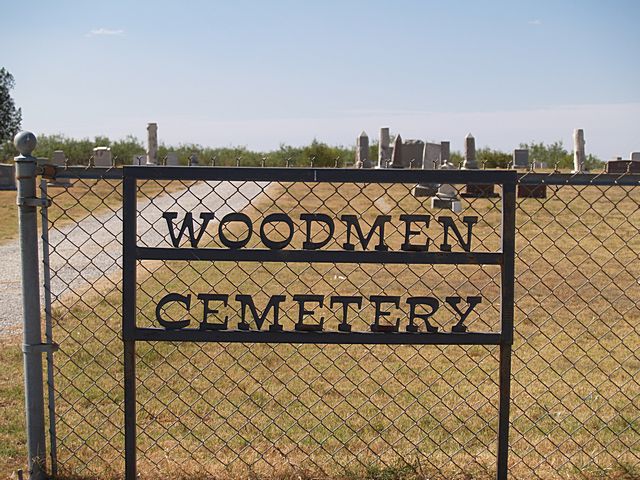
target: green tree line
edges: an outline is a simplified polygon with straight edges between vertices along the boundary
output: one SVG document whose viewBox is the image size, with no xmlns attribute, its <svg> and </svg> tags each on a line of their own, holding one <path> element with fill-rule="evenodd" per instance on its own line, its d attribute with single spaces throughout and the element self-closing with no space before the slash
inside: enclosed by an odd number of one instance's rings
<svg viewBox="0 0 640 480">
<path fill-rule="evenodd" d="M 176 152 L 181 164 L 187 165 L 190 155 L 196 155 L 201 166 L 213 164 L 230 166 L 238 164 L 245 166 L 259 166 L 263 163 L 267 166 L 308 166 L 312 164 L 319 167 L 342 166 L 354 163 L 355 148 L 333 146 L 314 140 L 309 145 L 298 147 L 282 144 L 277 150 L 262 152 L 249 150 L 245 146 L 212 148 L 196 144 L 180 144 L 176 146 L 161 144 L 158 149 L 158 159 L 161 164 L 169 152 Z M 33 154 L 40 158 L 51 158 L 54 150 L 63 150 L 70 165 L 87 165 L 93 154 L 93 148 L 97 146 L 109 147 L 117 165 L 131 165 L 136 157 L 144 156 L 146 148 L 139 139 L 131 135 L 119 140 L 111 140 L 107 137 L 97 136 L 92 140 L 88 138 L 78 140 L 61 135 L 39 135 L 37 147 Z M 11 161 L 17 153 L 11 142 L 5 142 L 1 150 L 3 162 Z"/>
<path fill-rule="evenodd" d="M 309 145 L 298 147 L 282 144 L 275 150 L 262 152 L 250 150 L 244 146 L 215 148 L 194 144 L 180 144 L 176 146 L 161 144 L 158 150 L 158 157 L 160 164 L 169 152 L 177 152 L 180 163 L 186 165 L 190 156 L 196 154 L 201 165 L 213 164 L 230 166 L 238 164 L 245 166 L 258 166 L 264 163 L 267 166 L 308 166 L 312 164 L 317 167 L 348 166 L 354 163 L 355 147 L 331 146 L 313 139 Z M 103 136 L 93 138 L 75 139 L 60 135 L 38 135 L 38 144 L 33 155 L 43 158 L 51 158 L 54 150 L 63 150 L 70 165 L 88 165 L 95 146 L 106 146 L 110 148 L 117 165 L 132 164 L 135 157 L 145 155 L 145 147 L 141 140 L 131 135 L 119 140 L 113 140 Z M 528 149 L 530 162 L 545 163 L 548 168 L 573 169 L 573 154 L 564 147 L 562 141 L 557 141 L 550 144 L 539 142 L 521 143 L 519 147 Z M 489 168 L 507 168 L 512 160 L 512 154 L 486 147 L 477 150 L 476 155 L 479 164 Z M 3 162 L 10 162 L 17 153 L 11 142 L 5 142 L 0 149 Z M 587 155 L 586 168 L 590 170 L 601 168 L 603 163 L 600 159 L 592 155 Z M 454 165 L 459 166 L 463 161 L 462 153 L 453 151 L 450 158 Z M 370 158 L 377 163 L 378 145 L 375 141 L 370 148 Z"/>
</svg>

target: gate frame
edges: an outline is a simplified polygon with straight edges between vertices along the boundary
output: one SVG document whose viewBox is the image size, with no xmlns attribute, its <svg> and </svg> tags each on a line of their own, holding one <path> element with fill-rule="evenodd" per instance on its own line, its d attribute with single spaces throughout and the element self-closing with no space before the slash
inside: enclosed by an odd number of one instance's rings
<svg viewBox="0 0 640 480">
<path fill-rule="evenodd" d="M 133 480 L 137 477 L 135 341 L 188 341 L 264 343 L 301 343 L 451 345 L 499 345 L 499 407 L 496 479 L 507 480 L 508 469 L 510 389 L 513 334 L 515 271 L 515 225 L 517 172 L 513 170 L 432 170 L 304 168 L 208 167 L 181 167 L 125 166 L 123 170 L 123 242 L 122 327 L 124 354 L 125 480 Z M 141 248 L 137 246 L 137 180 L 285 182 L 328 183 L 390 183 L 493 184 L 502 186 L 501 203 L 501 248 L 498 254 L 441 252 L 431 253 L 431 264 L 452 264 L 499 265 L 501 269 L 500 333 L 424 334 L 405 333 L 362 335 L 345 334 L 341 332 L 264 332 L 231 330 L 198 332 L 184 331 L 168 331 L 158 328 L 136 328 L 137 261 L 147 259 L 165 259 L 200 260 L 198 253 L 213 249 L 181 249 Z M 356 263 L 366 255 L 371 263 L 417 263 L 412 261 L 390 262 L 379 252 L 347 252 L 327 250 L 325 261 Z M 257 261 L 296 261 L 289 257 L 294 250 L 279 251 L 279 257 L 258 259 Z M 190 251 L 179 258 L 166 258 L 169 251 Z M 241 254 L 237 261 L 257 260 Z M 234 253 L 251 253 L 251 250 L 239 250 Z M 350 260 L 343 259 L 345 252 L 349 254 Z M 430 255 L 420 251 L 419 256 Z"/>
</svg>

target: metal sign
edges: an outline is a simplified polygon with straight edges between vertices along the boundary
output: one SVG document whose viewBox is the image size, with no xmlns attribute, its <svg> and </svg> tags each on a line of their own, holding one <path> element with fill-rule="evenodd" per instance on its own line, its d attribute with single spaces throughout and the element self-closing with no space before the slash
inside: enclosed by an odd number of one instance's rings
<svg viewBox="0 0 640 480">
<path fill-rule="evenodd" d="M 497 478 L 506 478 L 507 467 L 511 354 L 513 338 L 516 171 L 500 171 L 321 169 L 195 167 L 124 167 L 123 201 L 123 326 L 125 381 L 125 440 L 126 478 L 133 479 L 136 474 L 135 341 L 380 344 L 496 345 L 500 347 L 499 385 L 500 389 Z M 378 215 L 369 225 L 361 224 L 356 212 L 336 216 L 329 209 L 300 213 L 294 217 L 282 211 L 268 211 L 258 223 L 243 211 L 231 211 L 215 222 L 216 212 L 187 212 L 182 215 L 172 210 L 161 212 L 167 246 L 138 245 L 138 180 L 339 183 L 388 184 L 400 183 L 493 184 L 502 185 L 500 247 L 497 252 L 473 251 L 473 230 L 478 221 L 476 216 L 453 217 L 440 210 L 425 214 Z M 493 265 L 501 269 L 500 330 L 493 332 L 470 331 L 465 322 L 483 300 L 482 296 L 392 296 L 382 291 L 367 295 L 321 295 L 306 290 L 270 296 L 266 304 L 258 305 L 252 295 L 240 292 L 235 295 L 222 291 L 169 292 L 155 302 L 155 326 L 138 326 L 136 297 L 138 262 L 152 260 L 195 262 L 254 262 L 354 264 Z M 354 329 L 351 320 L 367 301 L 372 312 L 365 329 Z M 456 322 L 441 329 L 429 320 L 442 308 L 452 312 Z M 297 310 L 295 321 L 284 325 L 280 318 L 281 308 L 291 302 Z M 329 307 L 340 321 L 332 327 L 317 317 L 317 310 Z M 417 241 L 421 228 L 437 230 L 441 242 Z M 402 304 L 409 314 L 391 322 L 390 312 Z M 201 319 L 197 321 L 168 314 L 169 306 Z M 393 242 L 385 234 L 391 228 L 403 234 Z M 240 237 L 226 233 L 233 225 L 245 232 Z M 201 242 L 205 233 L 216 238 L 215 246 Z M 338 227 L 343 234 L 341 244 L 333 237 Z M 233 322 L 220 312 L 234 309 Z M 271 236 L 275 225 L 283 234 Z"/>
</svg>

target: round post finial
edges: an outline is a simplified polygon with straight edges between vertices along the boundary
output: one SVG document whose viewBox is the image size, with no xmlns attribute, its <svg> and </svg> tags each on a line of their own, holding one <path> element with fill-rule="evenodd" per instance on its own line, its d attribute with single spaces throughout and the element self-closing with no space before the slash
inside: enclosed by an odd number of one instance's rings
<svg viewBox="0 0 640 480">
<path fill-rule="evenodd" d="M 15 135 L 14 140 L 14 145 L 21 155 L 30 156 L 35 149 L 37 145 L 37 141 L 36 137 L 32 132 L 26 131 L 22 131 Z"/>
</svg>

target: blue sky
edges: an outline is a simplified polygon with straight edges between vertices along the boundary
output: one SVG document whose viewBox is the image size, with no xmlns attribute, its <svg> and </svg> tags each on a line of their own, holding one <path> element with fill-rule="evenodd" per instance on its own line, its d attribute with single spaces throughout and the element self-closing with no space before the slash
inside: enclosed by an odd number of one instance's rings
<svg viewBox="0 0 640 480">
<path fill-rule="evenodd" d="M 105 134 L 116 138 L 131 133 L 144 140 L 147 122 L 158 122 L 160 140 L 168 143 L 191 142 L 214 146 L 241 145 L 259 149 L 277 148 L 280 143 L 305 144 L 314 138 L 334 144 L 352 145 L 363 128 L 375 140 L 382 125 L 407 138 L 451 141 L 453 149 L 461 149 L 465 134 L 473 132 L 479 145 L 510 150 L 523 141 L 551 141 L 562 139 L 570 147 L 573 128 L 584 128 L 588 151 L 606 159 L 640 149 L 640 1 L 314 1 L 100 1 L 1 1 L 0 62 L 16 79 L 14 98 L 23 111 L 23 127 L 38 132 L 81 137 Z"/>
</svg>

